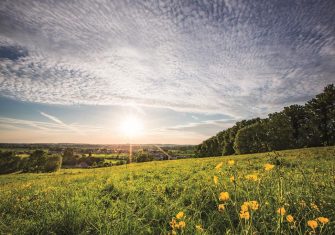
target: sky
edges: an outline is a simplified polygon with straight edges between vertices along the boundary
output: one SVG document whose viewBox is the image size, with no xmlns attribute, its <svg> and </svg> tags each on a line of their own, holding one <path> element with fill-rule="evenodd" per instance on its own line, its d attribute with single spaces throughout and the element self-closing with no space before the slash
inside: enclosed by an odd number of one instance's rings
<svg viewBox="0 0 335 235">
<path fill-rule="evenodd" d="M 321 92 L 326 85 L 335 82 L 335 0 L 310 1 L 294 0 L 206 0 L 155 1 L 131 0 L 74 0 L 70 1 L 2 0 L 0 4 L 0 142 L 21 143 L 93 143 L 109 144 L 133 142 L 137 143 L 196 144 L 243 119 L 262 117 L 292 104 L 302 104 Z M 134 117 L 142 123 L 144 129 L 131 139 L 119 129 L 129 117 Z"/>
</svg>

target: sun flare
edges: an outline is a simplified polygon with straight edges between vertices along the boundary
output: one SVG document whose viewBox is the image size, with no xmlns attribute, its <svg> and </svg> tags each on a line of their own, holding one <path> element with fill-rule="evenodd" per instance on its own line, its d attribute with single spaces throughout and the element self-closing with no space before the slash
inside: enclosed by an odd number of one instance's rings
<svg viewBox="0 0 335 235">
<path fill-rule="evenodd" d="M 122 121 L 121 128 L 122 133 L 128 137 L 133 137 L 141 134 L 143 130 L 143 124 L 141 120 L 136 117 L 132 116 L 130 116 L 126 118 Z"/>
</svg>

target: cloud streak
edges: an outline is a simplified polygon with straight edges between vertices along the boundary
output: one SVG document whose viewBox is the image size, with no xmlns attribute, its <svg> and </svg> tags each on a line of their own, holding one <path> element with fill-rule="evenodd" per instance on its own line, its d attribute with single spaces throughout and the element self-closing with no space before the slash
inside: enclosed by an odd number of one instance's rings
<svg viewBox="0 0 335 235">
<path fill-rule="evenodd" d="M 285 105 L 304 102 L 322 90 L 323 86 L 334 81 L 335 63 L 335 30 L 333 24 L 335 20 L 335 2 L 330 0 L 310 2 L 296 0 L 260 1 L 118 1 L 54 1 L 42 2 L 28 0 L 24 1 L 1 1 L 0 7 L 0 91 L 2 95 L 19 100 L 52 104 L 127 105 L 135 103 L 138 105 L 170 108 L 181 111 L 221 113 L 233 116 L 237 119 L 257 116 L 281 109 Z M 60 120 L 47 114 L 40 114 L 61 125 Z"/>
</svg>

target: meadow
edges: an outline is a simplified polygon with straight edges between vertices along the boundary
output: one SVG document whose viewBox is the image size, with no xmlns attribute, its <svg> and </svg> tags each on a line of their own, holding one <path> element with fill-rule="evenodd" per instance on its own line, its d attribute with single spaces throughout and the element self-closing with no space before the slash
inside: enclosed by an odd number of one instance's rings
<svg viewBox="0 0 335 235">
<path fill-rule="evenodd" d="M 332 234 L 335 229 L 335 147 L 319 147 L 313 148 L 264 153 L 218 157 L 198 158 L 130 164 L 105 168 L 83 169 L 63 169 L 55 173 L 36 174 L 32 173 L 0 175 L 0 234 L 315 234 Z"/>
</svg>

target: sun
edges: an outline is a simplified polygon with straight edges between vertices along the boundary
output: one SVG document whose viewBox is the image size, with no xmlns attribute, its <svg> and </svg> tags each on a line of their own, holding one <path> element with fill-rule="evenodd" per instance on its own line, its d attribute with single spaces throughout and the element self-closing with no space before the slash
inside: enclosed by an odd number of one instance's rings
<svg viewBox="0 0 335 235">
<path fill-rule="evenodd" d="M 124 119 L 121 125 L 121 130 L 125 136 L 126 135 L 128 137 L 133 137 L 141 134 L 143 130 L 143 124 L 141 120 L 136 117 L 132 116 L 129 116 Z"/>
</svg>

